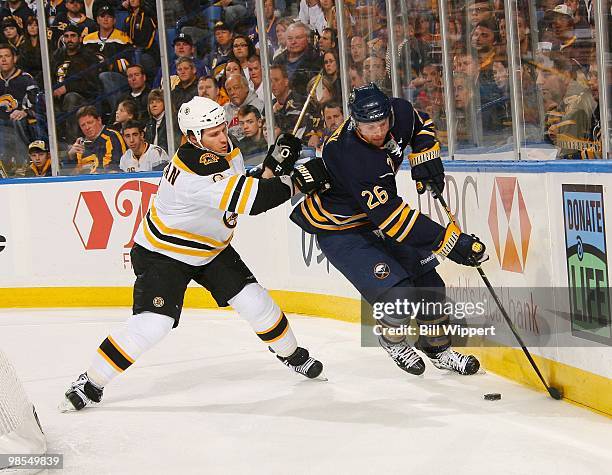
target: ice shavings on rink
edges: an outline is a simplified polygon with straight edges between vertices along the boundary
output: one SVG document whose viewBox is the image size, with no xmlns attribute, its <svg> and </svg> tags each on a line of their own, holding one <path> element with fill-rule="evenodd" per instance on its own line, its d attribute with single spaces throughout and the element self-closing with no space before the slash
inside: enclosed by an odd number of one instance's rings
<svg viewBox="0 0 612 475">
<path fill-rule="evenodd" d="M 117 473 L 294 474 L 394 473 L 437 474 L 608 474 L 612 463 L 612 424 L 610 419 L 564 402 L 556 402 L 539 393 L 488 373 L 469 377 L 441 373 L 429 363 L 424 377 L 413 377 L 400 371 L 381 348 L 361 348 L 358 325 L 326 319 L 289 316 L 299 342 L 323 361 L 329 382 L 310 381 L 293 374 L 271 355 L 247 325 L 229 311 L 185 310 L 179 328 L 106 388 L 102 406 L 70 414 L 59 413 L 57 407 L 68 384 L 88 367 L 90 358 L 111 327 L 130 316 L 130 309 L 106 309 L 0 310 L 0 345 L 13 363 L 39 415 L 48 440 L 49 453 L 64 453 L 64 473 L 85 474 Z M 484 393 L 502 392 L 501 401 L 483 401 Z"/>
</svg>

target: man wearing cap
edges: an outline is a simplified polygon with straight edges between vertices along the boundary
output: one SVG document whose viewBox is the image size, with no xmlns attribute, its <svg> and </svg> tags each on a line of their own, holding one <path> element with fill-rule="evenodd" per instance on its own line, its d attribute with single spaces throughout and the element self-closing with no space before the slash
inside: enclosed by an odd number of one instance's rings
<svg viewBox="0 0 612 475">
<path fill-rule="evenodd" d="M 24 41 L 23 31 L 18 25 L 18 23 L 14 17 L 8 17 L 3 20 L 1 24 L 1 28 L 2 34 L 6 42 L 12 46 L 17 49 L 21 46 Z"/>
<path fill-rule="evenodd" d="M 50 154 L 43 140 L 37 140 L 30 143 L 28 147 L 28 154 L 31 162 L 26 170 L 25 175 L 27 177 L 45 177 L 52 176 L 51 163 L 51 159 Z"/>
<path fill-rule="evenodd" d="M 10 17 L 14 18 L 19 28 L 23 29 L 27 22 L 27 18 L 31 16 L 36 16 L 34 12 L 30 9 L 24 0 L 9 0 L 5 2 L 4 7 L 0 9 L 0 22 L 4 20 L 5 18 Z"/>
<path fill-rule="evenodd" d="M 563 52 L 568 58 L 572 58 L 574 54 L 573 48 L 577 38 L 574 31 L 574 13 L 568 5 L 564 4 L 560 4 L 553 9 L 546 13 L 551 13 L 551 25 L 553 36 L 553 50 L 557 50 Z"/>
<path fill-rule="evenodd" d="M 216 77 L 219 74 L 223 68 L 222 66 L 227 62 L 232 49 L 232 44 L 233 34 L 230 28 L 223 22 L 217 22 L 214 27 L 215 42 L 216 44 L 215 49 L 209 53 L 204 58 L 204 62 L 213 72 Z"/>
<path fill-rule="evenodd" d="M 82 37 L 98 30 L 98 26 L 96 22 L 86 16 L 84 12 L 84 7 L 83 0 L 65 0 L 66 10 L 59 12 L 49 27 L 52 32 L 52 45 L 57 45 L 58 41 L 66 30 L 68 25 L 77 26 L 79 35 Z"/>
<path fill-rule="evenodd" d="M 117 29 L 114 9 L 109 5 L 102 5 L 97 11 L 96 20 L 100 30 L 83 37 L 83 45 L 89 54 L 98 58 L 101 63 L 99 78 L 102 84 L 107 101 L 114 111 L 124 91 L 128 89 L 126 74 L 127 67 L 133 59 L 134 50 L 130 38 L 123 32 Z"/>
<path fill-rule="evenodd" d="M 97 64 L 92 64 L 91 59 L 82 48 L 80 35 L 81 27 L 70 23 L 65 27 L 62 37 L 64 47 L 55 51 L 51 61 L 51 71 L 53 83 L 53 94 L 56 112 L 63 112 L 64 114 L 57 114 L 60 130 L 67 143 L 72 143 L 79 134 L 78 125 L 73 115 L 77 109 L 89 101 L 93 101 L 99 93 L 100 86 L 97 80 Z"/>
<path fill-rule="evenodd" d="M 180 33 L 173 39 L 174 52 L 176 59 L 183 58 L 187 58 L 192 60 L 196 67 L 198 77 L 207 76 L 209 72 L 206 62 L 200 59 L 196 58 L 196 49 L 192 37 L 188 34 L 184 33 Z M 178 81 L 176 69 L 176 61 L 170 63 L 170 68 L 169 73 L 171 77 L 171 85 L 174 86 Z M 160 68 L 154 82 L 154 87 L 157 88 L 161 87 L 162 79 L 162 73 Z"/>
</svg>

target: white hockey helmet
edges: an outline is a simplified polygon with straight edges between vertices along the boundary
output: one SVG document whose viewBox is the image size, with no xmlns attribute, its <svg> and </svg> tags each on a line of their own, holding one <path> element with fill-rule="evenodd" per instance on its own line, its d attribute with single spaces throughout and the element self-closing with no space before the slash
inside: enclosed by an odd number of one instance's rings
<svg viewBox="0 0 612 475">
<path fill-rule="evenodd" d="M 189 132 L 193 133 L 198 140 L 201 141 L 201 130 L 212 128 L 222 124 L 226 124 L 225 110 L 217 102 L 205 97 L 196 96 L 189 101 L 182 104 L 178 112 L 178 124 L 181 131 L 188 138 Z"/>
</svg>

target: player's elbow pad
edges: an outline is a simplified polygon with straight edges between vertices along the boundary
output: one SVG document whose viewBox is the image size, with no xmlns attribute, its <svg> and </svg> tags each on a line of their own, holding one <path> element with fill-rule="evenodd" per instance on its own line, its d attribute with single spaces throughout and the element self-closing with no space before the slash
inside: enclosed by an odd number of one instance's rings
<svg viewBox="0 0 612 475">
<path fill-rule="evenodd" d="M 276 177 L 268 179 L 260 179 L 258 185 L 258 190 L 253 204 L 249 213 L 251 215 L 257 215 L 276 207 L 288 200 L 292 194 L 292 187 L 290 183 L 286 183 L 284 179 L 285 178 L 290 180 L 289 177 Z"/>
</svg>

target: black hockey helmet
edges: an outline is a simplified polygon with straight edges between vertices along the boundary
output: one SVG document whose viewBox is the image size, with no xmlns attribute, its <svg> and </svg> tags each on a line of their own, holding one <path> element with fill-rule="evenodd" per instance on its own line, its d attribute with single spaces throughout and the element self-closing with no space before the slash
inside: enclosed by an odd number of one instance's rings
<svg viewBox="0 0 612 475">
<path fill-rule="evenodd" d="M 354 89 L 349 98 L 350 114 L 354 121 L 363 123 L 376 122 L 385 119 L 391 115 L 391 103 L 387 95 L 380 90 L 376 84 L 372 83 Z"/>
</svg>

